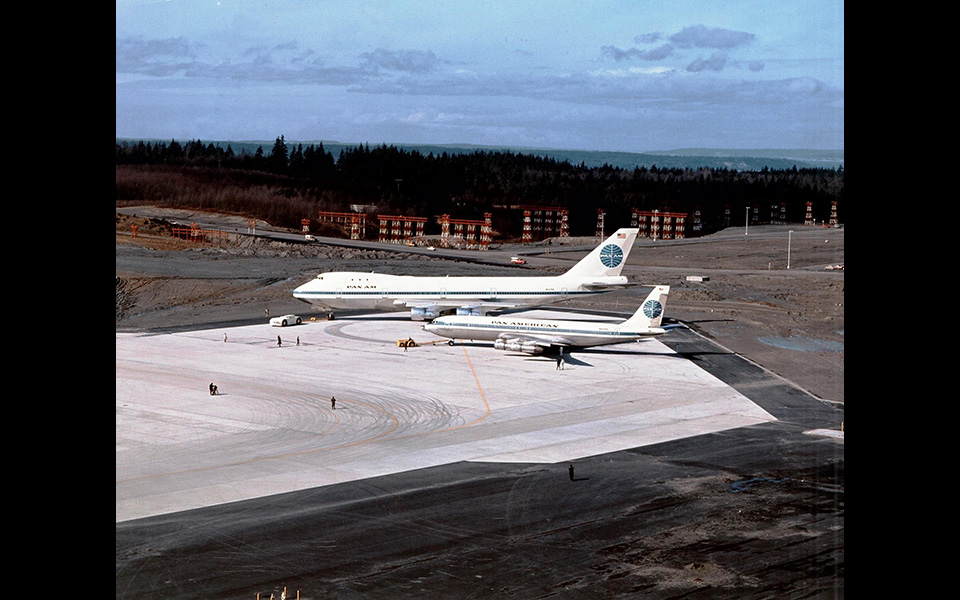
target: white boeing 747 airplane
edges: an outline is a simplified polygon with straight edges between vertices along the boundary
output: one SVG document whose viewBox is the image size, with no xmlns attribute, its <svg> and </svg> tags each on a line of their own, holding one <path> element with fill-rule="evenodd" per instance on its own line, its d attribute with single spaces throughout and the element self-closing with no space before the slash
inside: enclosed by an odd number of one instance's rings
<svg viewBox="0 0 960 600">
<path fill-rule="evenodd" d="M 627 278 L 620 275 L 638 232 L 637 228 L 626 228 L 617 231 L 565 273 L 557 276 L 505 277 L 468 276 L 456 277 L 415 276 L 352 272 L 325 272 L 295 289 L 293 297 L 325 309 L 364 309 L 390 311 L 410 311 L 412 320 L 429 320 L 444 314 L 483 316 L 490 311 L 550 304 L 573 298 L 578 298 L 629 286 Z"/>
<path fill-rule="evenodd" d="M 670 286 L 656 286 L 651 292 L 633 316 L 620 323 L 614 323 L 520 318 L 509 316 L 491 317 L 469 316 L 445 316 L 423 326 L 424 330 L 446 338 L 494 341 L 495 349 L 535 354 L 542 353 L 552 348 L 581 348 L 629 342 L 665 333 L 667 329 L 660 326 Z"/>
</svg>

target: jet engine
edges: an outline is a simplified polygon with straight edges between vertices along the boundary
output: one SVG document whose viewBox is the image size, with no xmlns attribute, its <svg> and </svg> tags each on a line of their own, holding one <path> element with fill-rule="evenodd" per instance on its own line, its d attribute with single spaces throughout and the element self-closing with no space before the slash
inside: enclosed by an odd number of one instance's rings
<svg viewBox="0 0 960 600">
<path fill-rule="evenodd" d="M 494 341 L 494 349 L 517 352 L 521 352 L 529 354 L 538 354 L 543 352 L 544 350 L 543 346 L 532 342 L 520 340 L 508 340 L 498 339 Z"/>
<path fill-rule="evenodd" d="M 420 321 L 427 320 L 431 320 L 440 316 L 441 312 L 440 308 L 434 305 L 429 306 L 419 306 L 411 308 L 411 320 Z"/>
</svg>

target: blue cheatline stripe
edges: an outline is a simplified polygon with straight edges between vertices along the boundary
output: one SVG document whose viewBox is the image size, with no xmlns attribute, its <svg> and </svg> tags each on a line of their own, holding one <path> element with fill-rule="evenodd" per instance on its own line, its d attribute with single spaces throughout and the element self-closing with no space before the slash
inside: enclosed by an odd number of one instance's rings
<svg viewBox="0 0 960 600">
<path fill-rule="evenodd" d="M 617 331 L 603 331 L 591 329 L 544 328 L 536 326 L 521 326 L 513 325 L 465 323 L 446 320 L 434 324 L 440 327 L 453 327 L 467 329 L 489 329 L 507 332 L 530 333 L 571 334 L 584 334 L 604 336 L 636 336 L 641 334 L 639 332 Z"/>
<path fill-rule="evenodd" d="M 362 296 L 374 298 L 418 296 L 468 296 L 478 298 L 496 298 L 504 296 L 561 296 L 586 295 L 604 293 L 600 291 L 578 291 L 556 292 L 534 291 L 499 291 L 495 294 L 490 294 L 488 290 L 483 292 L 463 291 L 412 291 L 394 292 L 360 291 L 299 291 L 297 295 L 304 295 L 327 296 L 331 295 L 340 296 Z"/>
</svg>

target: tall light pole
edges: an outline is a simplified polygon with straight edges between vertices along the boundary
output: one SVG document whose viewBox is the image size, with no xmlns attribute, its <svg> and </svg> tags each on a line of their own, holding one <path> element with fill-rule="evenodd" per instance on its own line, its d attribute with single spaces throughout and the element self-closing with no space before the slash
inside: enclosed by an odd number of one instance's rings
<svg viewBox="0 0 960 600">
<path fill-rule="evenodd" d="M 790 267 L 790 258 L 791 246 L 792 236 L 793 230 L 789 230 L 788 233 L 788 243 L 787 264 L 787 268 L 789 271 Z"/>
<path fill-rule="evenodd" d="M 749 205 L 748 205 L 745 210 L 746 210 L 745 219 L 745 235 L 748 235 L 749 213 L 750 209 Z"/>
</svg>

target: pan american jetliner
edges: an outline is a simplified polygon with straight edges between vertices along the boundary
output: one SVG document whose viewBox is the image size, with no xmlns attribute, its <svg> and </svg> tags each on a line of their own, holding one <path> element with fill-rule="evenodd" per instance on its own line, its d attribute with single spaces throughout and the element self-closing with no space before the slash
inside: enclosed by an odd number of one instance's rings
<svg viewBox="0 0 960 600">
<path fill-rule="evenodd" d="M 410 311 L 412 320 L 428 320 L 447 314 L 483 316 L 489 311 L 550 304 L 570 299 L 583 297 L 629 286 L 627 278 L 620 275 L 638 232 L 638 228 L 625 228 L 617 231 L 565 273 L 557 276 L 505 277 L 470 276 L 462 277 L 429 277 L 352 272 L 325 272 L 295 289 L 293 297 L 325 309 L 365 309 L 389 311 Z"/>
<path fill-rule="evenodd" d="M 542 353 L 553 348 L 581 348 L 630 342 L 665 333 L 667 329 L 660 326 L 670 286 L 655 286 L 633 316 L 620 323 L 610 323 L 564 320 L 555 320 L 520 318 L 509 316 L 486 317 L 482 316 L 444 316 L 424 325 L 423 330 L 451 339 L 492 340 L 496 349 L 535 354 Z"/>
</svg>

